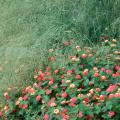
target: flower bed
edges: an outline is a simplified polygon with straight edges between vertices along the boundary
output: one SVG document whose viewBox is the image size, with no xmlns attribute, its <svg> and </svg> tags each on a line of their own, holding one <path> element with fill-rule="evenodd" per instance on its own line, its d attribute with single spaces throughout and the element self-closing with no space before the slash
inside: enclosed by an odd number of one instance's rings
<svg viewBox="0 0 120 120">
<path fill-rule="evenodd" d="M 6 104 L 2 110 L 1 109 L 0 115 L 1 119 L 8 120 L 106 120 L 110 119 L 116 120 L 120 119 L 120 67 L 119 63 L 113 62 L 108 60 L 108 56 L 104 56 L 100 57 L 97 53 L 97 48 L 93 49 L 88 47 L 82 48 L 80 46 L 76 46 L 72 53 L 74 55 L 67 55 L 65 49 L 70 48 L 68 43 L 65 48 L 63 53 L 63 49 L 58 51 L 62 53 L 57 55 L 51 48 L 49 51 L 49 55 L 48 59 L 49 63 L 44 70 L 38 70 L 40 71 L 35 70 L 35 77 L 34 75 L 35 82 L 34 84 L 23 89 L 20 97 L 15 98 L 11 97 L 9 92 L 4 92 L 4 96 L 6 99 Z M 109 44 L 108 40 L 103 42 L 109 46 L 114 47 L 109 50 L 109 54 L 113 52 L 117 47 L 117 40 L 112 40 L 113 43 Z M 64 62 L 64 66 L 61 65 L 60 62 Z M 120 53 L 118 52 L 114 54 L 117 55 Z"/>
</svg>

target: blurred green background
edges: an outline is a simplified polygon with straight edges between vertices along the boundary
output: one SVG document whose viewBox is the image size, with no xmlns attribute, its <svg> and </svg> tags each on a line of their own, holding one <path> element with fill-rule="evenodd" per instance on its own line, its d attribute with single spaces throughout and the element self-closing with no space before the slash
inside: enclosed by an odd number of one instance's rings
<svg viewBox="0 0 120 120">
<path fill-rule="evenodd" d="M 55 48 L 60 46 L 62 42 L 67 41 L 65 40 L 75 39 L 77 43 L 81 44 L 88 44 L 90 45 L 95 43 L 99 43 L 99 39 L 101 35 L 107 34 L 112 37 L 118 37 L 120 32 L 120 0 L 0 0 L 0 91 L 6 89 L 7 87 L 12 85 L 19 86 L 27 85 L 31 81 L 32 73 L 33 69 L 37 67 L 37 66 L 42 67 L 43 63 L 46 63 L 47 51 L 50 48 Z"/>
</svg>

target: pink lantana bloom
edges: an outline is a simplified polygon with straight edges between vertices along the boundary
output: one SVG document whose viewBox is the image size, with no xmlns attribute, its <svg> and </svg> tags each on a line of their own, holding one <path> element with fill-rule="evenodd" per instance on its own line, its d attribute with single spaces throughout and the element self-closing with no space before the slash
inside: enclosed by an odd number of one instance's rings
<svg viewBox="0 0 120 120">
<path fill-rule="evenodd" d="M 75 103 L 76 102 L 76 98 L 74 97 L 70 99 L 70 102 Z"/>
<path fill-rule="evenodd" d="M 116 89 L 116 85 L 110 84 L 106 91 L 107 92 L 111 92 Z"/>
<path fill-rule="evenodd" d="M 113 111 L 109 111 L 108 115 L 110 119 L 111 118 L 115 115 L 115 112 Z"/>
<path fill-rule="evenodd" d="M 66 98 L 67 97 L 67 93 L 65 92 L 63 92 L 62 95 L 63 98 Z"/>
<path fill-rule="evenodd" d="M 47 114 L 45 114 L 43 118 L 45 120 L 49 120 L 49 115 Z"/>
<path fill-rule="evenodd" d="M 83 117 L 83 113 L 81 112 L 78 113 L 78 118 L 82 118 Z"/>
</svg>

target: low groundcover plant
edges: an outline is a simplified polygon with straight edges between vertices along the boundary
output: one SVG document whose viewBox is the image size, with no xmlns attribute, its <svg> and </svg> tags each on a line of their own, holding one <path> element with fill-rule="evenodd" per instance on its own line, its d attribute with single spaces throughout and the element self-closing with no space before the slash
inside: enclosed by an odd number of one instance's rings
<svg viewBox="0 0 120 120">
<path fill-rule="evenodd" d="M 67 55 L 64 51 L 64 54 L 55 55 L 53 48 L 49 50 L 49 55 L 48 59 L 49 63 L 44 70 L 35 70 L 35 77 L 34 75 L 35 82 L 34 84 L 25 88 L 21 91 L 21 95 L 17 98 L 13 98 L 10 92 L 4 92 L 4 96 L 6 99 L 6 104 L 3 109 L 1 109 L 0 115 L 1 119 L 6 120 L 111 120 L 120 120 L 120 65 L 114 62 L 107 64 L 106 61 L 106 56 L 104 56 L 104 59 L 96 55 L 97 49 L 93 49 L 89 47 L 82 48 L 77 45 L 73 51 L 74 55 Z M 113 39 L 111 45 L 108 41 L 104 41 L 105 46 L 106 44 L 113 47 L 117 47 L 117 43 L 115 39 Z M 67 61 L 64 66 L 59 65 L 59 59 L 58 61 L 59 56 L 63 59 Z M 113 52 L 113 48 L 110 50 Z M 66 48 L 70 46 L 68 45 Z"/>
</svg>

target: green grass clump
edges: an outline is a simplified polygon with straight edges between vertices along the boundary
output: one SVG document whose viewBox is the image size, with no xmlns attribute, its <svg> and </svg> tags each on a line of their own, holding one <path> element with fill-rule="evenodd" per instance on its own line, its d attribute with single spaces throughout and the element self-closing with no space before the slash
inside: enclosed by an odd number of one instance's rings
<svg viewBox="0 0 120 120">
<path fill-rule="evenodd" d="M 0 19 L 0 85 L 0 89 L 3 89 L 12 84 L 16 85 L 20 85 L 27 84 L 31 76 L 29 72 L 31 73 L 32 69 L 37 67 L 38 65 L 41 66 L 43 65 L 43 62 L 46 63 L 47 49 L 59 47 L 63 41 L 69 40 L 74 38 L 77 43 L 84 43 L 90 44 L 98 42 L 101 35 L 105 35 L 107 34 L 112 37 L 118 37 L 120 30 L 120 0 L 94 0 L 88 1 L 90 0 L 0 0 L 0 12 L 1 10 Z M 27 80 L 25 81 L 22 80 Z"/>
</svg>

